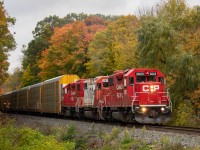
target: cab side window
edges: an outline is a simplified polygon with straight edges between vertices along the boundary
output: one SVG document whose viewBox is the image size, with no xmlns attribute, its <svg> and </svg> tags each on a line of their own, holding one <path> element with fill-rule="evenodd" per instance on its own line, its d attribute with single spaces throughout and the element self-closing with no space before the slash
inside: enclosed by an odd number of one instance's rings
<svg viewBox="0 0 200 150">
<path fill-rule="evenodd" d="M 113 77 L 109 77 L 111 78 L 108 78 L 108 86 L 114 85 L 113 84 Z"/>
<path fill-rule="evenodd" d="M 164 78 L 162 77 L 160 77 L 158 78 L 159 82 L 161 82 L 164 86 Z"/>
<path fill-rule="evenodd" d="M 84 89 L 87 89 L 87 83 L 84 83 Z"/>
<path fill-rule="evenodd" d="M 64 94 L 67 94 L 68 93 L 68 89 L 66 87 L 64 90 Z"/>
<path fill-rule="evenodd" d="M 68 94 L 70 90 L 70 84 L 68 87 L 64 89 L 64 94 Z"/>
<path fill-rule="evenodd" d="M 101 90 L 101 83 L 97 83 L 97 90 Z"/>
<path fill-rule="evenodd" d="M 80 91 L 80 84 L 77 84 L 77 90 Z"/>
<path fill-rule="evenodd" d="M 132 86 L 134 85 L 134 77 L 129 77 L 129 85 Z"/>
</svg>

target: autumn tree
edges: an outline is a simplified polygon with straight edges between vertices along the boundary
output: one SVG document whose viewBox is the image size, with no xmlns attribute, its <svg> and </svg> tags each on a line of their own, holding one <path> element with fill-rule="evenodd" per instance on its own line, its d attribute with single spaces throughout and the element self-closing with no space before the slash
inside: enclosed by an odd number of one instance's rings
<svg viewBox="0 0 200 150">
<path fill-rule="evenodd" d="M 41 80 L 41 75 L 38 73 L 43 72 L 39 66 L 39 60 L 41 59 L 42 53 L 46 53 L 45 50 L 49 49 L 52 43 L 51 42 L 51 38 L 54 33 L 56 27 L 60 28 L 67 24 L 70 24 L 77 21 L 86 22 L 84 23 L 89 25 L 86 26 L 90 26 L 89 24 L 93 24 L 90 29 L 88 29 L 90 33 L 90 35 L 93 35 L 96 31 L 98 27 L 98 23 L 102 23 L 102 21 L 106 24 L 111 21 L 116 19 L 118 17 L 116 16 L 107 16 L 99 14 L 95 15 L 89 15 L 82 13 L 78 14 L 74 13 L 71 13 L 62 18 L 57 17 L 59 16 L 50 16 L 45 18 L 41 21 L 38 22 L 33 32 L 34 39 L 30 41 L 28 45 L 23 47 L 24 59 L 23 57 L 22 65 L 25 73 L 27 69 L 28 66 L 30 70 L 30 75 L 31 77 L 32 75 L 33 79 L 32 81 L 31 79 L 29 84 L 33 84 L 41 81 L 44 77 Z M 50 72 L 52 72 L 50 77 L 60 74 L 60 72 L 58 73 L 57 74 L 55 70 L 56 68 L 52 66 L 53 67 L 48 66 L 50 67 L 45 71 Z M 99 18 L 95 20 L 95 16 Z M 96 26 L 93 25 L 96 24 Z"/>
<path fill-rule="evenodd" d="M 136 66 L 135 55 L 136 46 L 138 41 L 137 42 L 137 37 L 135 33 L 139 26 L 139 22 L 137 18 L 136 17 L 132 15 L 127 15 L 129 16 L 123 16 L 110 25 L 108 29 L 109 29 L 112 34 L 112 39 L 113 39 L 112 43 L 113 47 L 115 66 L 114 70 L 118 70 L 122 69 L 123 70 L 128 68 L 132 68 Z"/>
<path fill-rule="evenodd" d="M 54 77 L 60 75 L 68 73 L 78 74 L 80 76 L 86 76 L 86 69 L 84 65 L 87 61 L 87 59 L 86 54 L 88 50 L 88 46 L 93 37 L 93 36 L 96 32 L 104 29 L 105 28 L 104 21 L 100 18 L 95 16 L 91 16 L 91 17 L 85 20 L 85 22 L 80 21 L 76 21 L 70 24 L 66 24 L 66 25 L 60 28 L 56 28 L 55 27 L 53 36 L 51 38 L 51 43 L 52 45 L 42 53 L 42 58 L 40 61 L 40 67 L 41 71 L 39 75 L 43 80 L 46 79 Z"/>
<path fill-rule="evenodd" d="M 54 27 L 57 26 L 62 26 L 61 19 L 57 16 L 51 16 L 44 18 L 42 21 L 38 22 L 34 31 L 33 32 L 34 39 L 29 42 L 27 48 L 25 45 L 23 48 L 24 57 L 22 63 L 22 64 L 24 71 L 24 76 L 28 76 L 32 77 L 32 80 L 27 80 L 29 81 L 27 84 L 27 81 L 24 77 L 22 80 L 22 86 L 30 85 L 38 82 L 41 81 L 41 80 L 38 75 L 39 71 L 40 72 L 38 61 L 41 57 L 41 54 L 43 50 L 49 47 L 50 43 L 50 37 L 52 36 Z"/>
<path fill-rule="evenodd" d="M 96 34 L 89 47 L 89 49 L 88 56 L 89 60 L 86 64 L 87 68 L 89 71 L 90 76 L 94 77 L 98 75 L 106 75 L 111 73 L 115 70 L 125 69 L 130 68 L 136 66 L 135 55 L 136 46 L 137 42 L 137 37 L 135 33 L 138 27 L 139 27 L 139 23 L 136 17 L 132 15 L 128 15 L 130 16 L 122 16 L 115 21 L 109 24 L 109 25 L 105 31 L 100 32 Z"/>
<path fill-rule="evenodd" d="M 10 17 L 7 13 L 5 9 L 4 8 L 3 2 L 0 2 L 0 84 L 1 84 L 5 81 L 7 74 L 7 72 L 9 64 L 7 60 L 8 60 L 8 52 L 14 49 L 16 44 L 13 36 L 10 32 L 8 28 L 10 26 L 14 25 L 15 21 L 15 19 Z"/>
<path fill-rule="evenodd" d="M 29 42 L 27 47 L 25 46 L 23 47 L 23 51 L 24 57 L 22 63 L 22 64 L 24 71 L 25 76 L 26 76 L 28 72 L 31 73 L 28 75 L 32 77 L 32 79 L 28 84 L 27 82 L 27 81 L 22 80 L 25 85 L 23 83 L 22 86 L 29 84 L 30 85 L 41 81 L 41 79 L 38 75 L 41 70 L 40 70 L 38 62 L 41 58 L 41 55 L 43 51 L 51 45 L 50 40 L 54 32 L 54 28 L 57 27 L 61 27 L 66 24 L 69 23 L 73 22 L 76 19 L 82 19 L 87 17 L 83 14 L 80 14 L 80 18 L 78 14 L 71 13 L 73 14 L 68 14 L 67 16 L 63 18 L 59 18 L 59 17 L 54 15 L 54 16 L 45 17 L 44 19 L 38 22 L 33 32 L 32 31 L 34 39 Z M 31 71 L 27 71 L 29 72 L 26 71 L 29 70 Z"/>
<path fill-rule="evenodd" d="M 105 31 L 99 32 L 95 34 L 94 39 L 90 44 L 88 54 L 89 61 L 85 64 L 89 73 L 90 78 L 91 77 L 95 77 L 99 75 L 107 75 L 112 73 L 114 69 L 114 57 L 113 55 L 111 37 L 107 29 Z"/>
<path fill-rule="evenodd" d="M 21 86 L 24 87 L 31 85 L 30 84 L 30 83 L 34 83 L 33 82 L 35 78 L 35 77 L 36 76 L 32 75 L 31 68 L 29 65 L 26 69 L 27 70 L 24 70 L 21 80 Z"/>
<path fill-rule="evenodd" d="M 22 72 L 20 68 L 16 68 L 11 75 L 10 73 L 9 75 L 5 82 L 3 86 L 4 87 L 6 92 L 12 91 L 15 90 L 20 89 L 21 86 Z"/>
</svg>

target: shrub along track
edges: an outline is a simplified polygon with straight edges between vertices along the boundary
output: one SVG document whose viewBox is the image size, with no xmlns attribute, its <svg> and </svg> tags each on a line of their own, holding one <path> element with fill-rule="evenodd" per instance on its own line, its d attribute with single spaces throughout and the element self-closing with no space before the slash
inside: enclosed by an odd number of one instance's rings
<svg viewBox="0 0 200 150">
<path fill-rule="evenodd" d="M 75 126 L 77 126 L 76 127 L 80 133 L 87 133 L 92 132 L 92 134 L 95 130 L 95 134 L 103 133 L 104 134 L 110 134 L 114 128 L 118 128 L 121 134 L 125 133 L 123 132 L 127 130 L 128 130 L 132 138 L 143 141 L 150 144 L 156 142 L 161 144 L 163 140 L 163 138 L 165 142 L 167 138 L 171 143 L 179 143 L 187 147 L 192 147 L 196 146 L 200 149 L 200 142 L 199 129 L 195 130 L 189 128 L 179 129 L 182 128 L 183 127 L 177 127 L 180 128 L 174 127 L 168 127 L 160 125 L 154 125 L 144 124 L 146 125 L 141 124 L 131 123 L 115 122 L 97 121 L 86 119 L 78 120 L 80 119 L 74 119 L 66 118 L 58 116 L 44 115 L 39 116 L 37 115 L 32 116 L 25 114 L 8 114 L 10 115 L 6 115 L 10 118 L 14 118 L 16 121 L 16 125 L 20 127 L 21 126 L 29 127 L 34 129 L 38 129 L 40 131 L 47 132 L 48 134 L 52 131 L 57 128 L 60 129 L 64 129 L 70 125 L 71 124 Z"/>
</svg>

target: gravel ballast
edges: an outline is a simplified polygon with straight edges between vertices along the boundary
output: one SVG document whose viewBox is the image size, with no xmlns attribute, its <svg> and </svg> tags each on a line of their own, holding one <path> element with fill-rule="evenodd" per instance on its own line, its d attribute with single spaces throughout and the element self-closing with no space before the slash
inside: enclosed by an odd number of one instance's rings
<svg viewBox="0 0 200 150">
<path fill-rule="evenodd" d="M 11 114 L 10 117 L 15 118 L 17 127 L 18 126 L 25 126 L 33 128 L 38 128 L 40 131 L 40 128 L 47 128 L 45 129 L 52 128 L 66 127 L 70 124 L 73 124 L 80 130 L 84 132 L 90 132 L 92 128 L 94 131 L 99 132 L 98 130 L 101 130 L 101 132 L 106 133 L 110 133 L 115 126 L 114 125 L 104 124 L 95 123 L 80 121 L 64 119 L 51 118 L 34 116 L 22 115 L 17 115 Z M 171 143 L 180 143 L 185 146 L 188 147 L 196 147 L 200 148 L 200 136 L 196 135 L 191 135 L 179 133 L 165 132 L 161 131 L 149 130 L 144 129 L 146 128 L 140 129 L 135 128 L 133 133 L 134 135 L 132 136 L 136 139 L 139 139 L 148 143 L 159 142 L 157 143 L 161 142 L 162 138 L 164 137 L 168 139 Z M 120 131 L 123 131 L 127 128 L 125 127 L 118 126 L 116 127 L 120 129 Z M 132 130 L 133 132 L 133 129 L 128 128 L 128 130 Z"/>
</svg>

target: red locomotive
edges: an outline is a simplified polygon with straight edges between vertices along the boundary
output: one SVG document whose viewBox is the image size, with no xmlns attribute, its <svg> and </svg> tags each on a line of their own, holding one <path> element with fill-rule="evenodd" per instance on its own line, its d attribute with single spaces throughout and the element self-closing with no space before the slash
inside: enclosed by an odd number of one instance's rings
<svg viewBox="0 0 200 150">
<path fill-rule="evenodd" d="M 70 117 L 74 117 L 107 120 L 118 120 L 126 122 L 131 122 L 136 121 L 142 123 L 161 123 L 169 121 L 172 108 L 169 93 L 166 89 L 165 84 L 165 77 L 158 69 L 130 69 L 126 70 L 115 71 L 111 76 L 99 76 L 95 78 L 85 79 L 79 79 L 79 77 L 75 75 L 64 75 L 33 85 L 1 95 L 0 98 L 0 111 L 45 113 L 58 114 Z"/>
<path fill-rule="evenodd" d="M 63 88 L 64 92 L 64 97 L 63 101 L 62 110 L 66 116 L 71 116 L 69 117 L 77 116 L 81 118 L 86 117 L 86 118 L 108 120 L 118 120 L 127 122 L 131 122 L 136 121 L 142 123 L 161 123 L 169 121 L 172 108 L 170 99 L 168 91 L 165 91 L 165 77 L 159 70 L 155 69 L 130 69 L 123 71 L 115 71 L 112 75 L 108 76 L 103 76 L 97 77 L 93 79 L 84 79 L 71 83 L 67 85 Z"/>
</svg>

